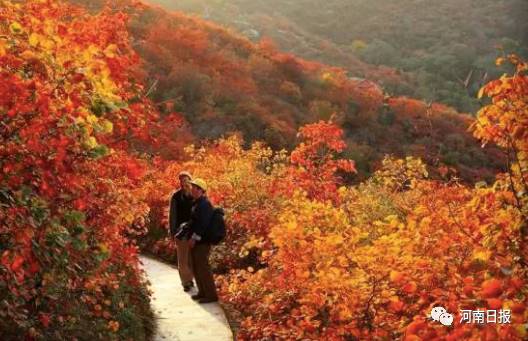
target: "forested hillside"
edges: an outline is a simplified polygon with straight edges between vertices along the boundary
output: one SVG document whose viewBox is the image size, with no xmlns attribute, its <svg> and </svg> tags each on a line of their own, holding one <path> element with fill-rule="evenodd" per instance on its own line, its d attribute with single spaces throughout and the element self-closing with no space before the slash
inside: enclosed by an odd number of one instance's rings
<svg viewBox="0 0 528 341">
<path fill-rule="evenodd" d="M 476 92 L 488 80 L 497 77 L 503 70 L 495 68 L 493 62 L 502 51 L 527 56 L 528 38 L 528 3 L 523 0 L 450 0 L 444 1 L 422 0 L 332 0 L 327 1 L 307 0 L 292 1 L 282 0 L 259 1 L 245 0 L 206 1 L 202 0 L 150 0 L 172 9 L 177 9 L 195 13 L 206 18 L 235 28 L 257 41 L 263 37 L 272 37 L 282 50 L 292 52 L 309 60 L 317 60 L 332 65 L 341 66 L 348 70 L 351 77 L 362 77 L 379 82 L 390 93 L 437 101 L 452 106 L 463 112 L 474 112 L 478 107 Z"/>
<path fill-rule="evenodd" d="M 256 45 L 240 35 L 207 21 L 180 13 L 169 13 L 159 8 L 129 8 L 131 15 L 130 32 L 134 48 L 143 59 L 143 72 L 149 86 L 148 95 L 165 113 L 180 112 L 188 123 L 193 135 L 198 138 L 215 138 L 229 132 L 240 131 L 246 141 L 263 140 L 274 148 L 291 148 L 295 143 L 296 130 L 302 125 L 331 117 L 344 128 L 348 147 L 343 153 L 355 160 L 359 173 L 355 180 L 363 179 L 375 169 L 386 153 L 401 157 L 411 155 L 420 157 L 432 167 L 434 176 L 438 176 L 437 168 L 450 169 L 449 173 L 470 182 L 493 178 L 494 171 L 504 166 L 504 157 L 492 147 L 483 150 L 467 131 L 471 119 L 446 106 L 398 96 L 389 96 L 375 83 L 368 80 L 348 78 L 346 70 L 304 60 L 292 54 L 282 53 L 266 41 Z M 188 142 L 191 136 L 180 134 L 171 145 Z M 90 8 L 98 8 L 98 2 L 89 1 Z"/>
</svg>

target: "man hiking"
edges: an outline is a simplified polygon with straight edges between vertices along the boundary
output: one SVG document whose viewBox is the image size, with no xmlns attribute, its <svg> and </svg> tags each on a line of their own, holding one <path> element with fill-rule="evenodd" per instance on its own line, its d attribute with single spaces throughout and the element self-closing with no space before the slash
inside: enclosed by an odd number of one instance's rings
<svg viewBox="0 0 528 341">
<path fill-rule="evenodd" d="M 210 226 L 213 214 L 213 206 L 206 196 L 207 184 L 203 179 L 197 178 L 191 181 L 192 188 L 191 193 L 195 201 L 192 209 L 191 218 L 189 224 L 191 232 L 191 237 L 188 242 L 191 249 L 192 266 L 199 292 L 191 297 L 201 303 L 206 303 L 218 301 L 214 279 L 209 264 L 209 256 L 211 248 L 211 244 L 208 240 L 207 235 L 207 230 Z"/>
<path fill-rule="evenodd" d="M 194 286 L 193 281 L 193 276 L 188 238 L 187 234 L 183 233 L 175 237 L 182 224 L 188 222 L 191 216 L 191 211 L 193 204 L 193 198 L 191 194 L 191 186 L 190 182 L 192 178 L 190 173 L 186 171 L 183 171 L 178 174 L 180 185 L 180 189 L 173 194 L 170 199 L 169 224 L 171 237 L 175 238 L 177 251 L 178 270 L 184 291 L 188 292 Z"/>
</svg>

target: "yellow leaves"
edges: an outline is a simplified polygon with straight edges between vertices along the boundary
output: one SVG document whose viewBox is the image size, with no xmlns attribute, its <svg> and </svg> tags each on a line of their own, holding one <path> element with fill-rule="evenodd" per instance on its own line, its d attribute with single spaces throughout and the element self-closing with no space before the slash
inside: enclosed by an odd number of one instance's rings
<svg viewBox="0 0 528 341">
<path fill-rule="evenodd" d="M 385 218 L 385 220 L 388 224 L 391 230 L 394 230 L 399 228 L 403 228 L 404 224 L 400 222 L 398 216 L 396 215 L 390 215 Z"/>
<path fill-rule="evenodd" d="M 418 216 L 422 216 L 428 213 L 428 210 L 426 206 L 422 205 L 417 205 L 419 206 L 416 206 L 413 212 L 414 214 Z"/>
<path fill-rule="evenodd" d="M 347 258 L 348 257 L 342 256 L 338 256 L 337 261 L 339 266 L 343 267 L 347 267 L 349 263 L 349 262 Z"/>
<path fill-rule="evenodd" d="M 382 168 L 374 174 L 373 179 L 376 182 L 392 188 L 396 190 L 400 190 L 406 187 L 413 188 L 416 180 L 428 178 L 428 173 L 425 165 L 419 158 L 407 157 L 404 160 L 386 156 L 382 162 Z"/>
<path fill-rule="evenodd" d="M 109 249 L 108 245 L 105 243 L 99 243 L 99 248 L 102 253 L 108 253 Z"/>
<path fill-rule="evenodd" d="M 108 134 L 113 132 L 113 123 L 108 120 L 103 120 L 101 124 L 102 130 L 103 132 Z"/>
<path fill-rule="evenodd" d="M 332 80 L 333 76 L 330 72 L 324 72 L 321 77 L 324 81 L 328 81 Z"/>
<path fill-rule="evenodd" d="M 98 122 L 98 117 L 92 114 L 91 114 L 86 117 L 86 122 L 92 125 Z"/>
<path fill-rule="evenodd" d="M 37 33 L 31 33 L 29 36 L 28 42 L 31 47 L 40 47 L 45 51 L 50 52 L 56 49 L 56 44 L 51 36 L 50 38 Z"/>
<path fill-rule="evenodd" d="M 106 100 L 109 102 L 119 101 L 121 99 L 116 93 L 118 89 L 113 81 L 109 78 L 110 74 L 108 69 L 105 67 L 101 73 L 96 74 L 92 72 L 88 73 L 90 77 L 91 75 L 92 83 L 97 93 L 101 98 Z"/>
<path fill-rule="evenodd" d="M 327 237 L 325 241 L 330 244 L 332 244 L 337 247 L 344 243 L 343 237 L 340 235 L 339 235 L 335 234 L 337 235 L 332 235 L 328 237 Z"/>
<path fill-rule="evenodd" d="M 85 138 L 82 143 L 83 145 L 86 149 L 92 149 L 97 147 L 98 145 L 96 138 L 92 136 L 89 136 Z"/>
<path fill-rule="evenodd" d="M 390 215 L 386 217 L 385 216 L 385 220 L 391 224 L 398 223 L 398 216 L 396 215 Z"/>
<path fill-rule="evenodd" d="M 108 102 L 117 102 L 122 99 L 117 94 L 119 90 L 115 83 L 112 79 L 110 69 L 102 57 L 104 56 L 111 57 L 115 57 L 117 52 L 117 45 L 113 44 L 108 45 L 103 51 L 97 46 L 91 43 L 88 47 L 74 53 L 72 53 L 71 58 L 66 58 L 66 60 L 76 60 L 76 64 L 83 65 L 84 73 L 91 82 L 100 98 Z"/>
<path fill-rule="evenodd" d="M 487 126 L 490 122 L 491 124 L 489 117 L 484 115 L 479 115 L 477 118 L 477 122 L 482 126 Z"/>
<path fill-rule="evenodd" d="M 364 41 L 359 39 L 355 39 L 357 40 L 352 41 L 352 47 L 355 51 L 359 51 L 363 50 L 368 47 L 368 44 Z"/>
<path fill-rule="evenodd" d="M 389 290 L 382 290 L 380 294 L 380 298 L 383 300 L 387 300 L 393 296 L 393 293 Z"/>
<path fill-rule="evenodd" d="M 54 50 L 56 46 L 54 41 L 50 39 L 43 39 L 45 40 L 41 40 L 40 43 L 44 50 L 47 51 L 52 51 Z"/>
<path fill-rule="evenodd" d="M 391 270 L 389 275 L 390 281 L 394 283 L 398 283 L 398 284 L 402 282 L 403 281 L 405 277 L 404 277 L 403 273 L 393 270 Z"/>
<path fill-rule="evenodd" d="M 10 31 L 14 34 L 19 34 L 23 32 L 23 28 L 21 24 L 17 22 L 12 22 L 9 27 Z"/>
<path fill-rule="evenodd" d="M 285 227 L 286 227 L 286 230 L 291 231 L 295 231 L 297 229 L 297 225 L 298 226 L 296 221 L 291 221 L 287 223 Z"/>
<path fill-rule="evenodd" d="M 29 36 L 29 42 L 30 46 L 35 47 L 37 46 L 40 40 L 39 34 L 33 33 Z"/>
<path fill-rule="evenodd" d="M 431 228 L 432 218 L 428 216 L 426 216 L 420 221 L 419 226 L 420 229 L 429 230 Z"/>
<path fill-rule="evenodd" d="M 74 123 L 78 125 L 81 125 L 86 123 L 86 121 L 83 116 L 79 116 L 75 118 Z"/>
<path fill-rule="evenodd" d="M 82 60 L 83 61 L 87 63 L 87 64 L 93 61 L 95 56 L 100 52 L 99 48 L 95 45 L 92 44 L 87 47 L 89 48 L 84 49 L 80 56 Z"/>
<path fill-rule="evenodd" d="M 474 250 L 472 255 L 472 259 L 476 261 L 486 262 L 490 259 L 491 255 L 491 251 L 488 249 L 482 248 L 478 248 Z"/>
<path fill-rule="evenodd" d="M 325 282 L 332 283 L 332 282 L 337 284 L 342 278 L 342 270 L 336 267 L 331 267 L 326 269 L 319 272 L 318 276 L 322 279 L 324 279 Z"/>
<path fill-rule="evenodd" d="M 79 116 L 75 118 L 74 123 L 79 126 L 83 127 L 87 136 L 83 142 L 89 149 L 93 148 L 97 145 L 96 141 L 92 140 L 89 135 L 93 132 L 98 133 L 109 134 L 113 132 L 113 123 L 106 119 L 102 119 L 93 114 L 86 112 L 85 115 L 87 116 Z"/>
<path fill-rule="evenodd" d="M 122 219 L 123 217 L 124 222 L 128 224 L 132 224 L 135 220 L 135 218 L 133 212 L 129 211 L 128 211 L 123 215 Z"/>
<path fill-rule="evenodd" d="M 56 23 L 53 21 L 49 19 L 46 19 L 43 21 L 44 31 L 48 36 L 52 36 L 56 34 Z"/>
<path fill-rule="evenodd" d="M 249 240 L 249 241 L 245 243 L 244 247 L 248 249 L 250 249 L 254 247 L 258 247 L 262 241 L 262 238 L 256 238 L 254 237 Z"/>
<path fill-rule="evenodd" d="M 521 339 L 525 339 L 526 336 L 528 336 L 528 327 L 522 324 L 518 324 L 515 328 L 515 329 L 521 338 Z"/>
<path fill-rule="evenodd" d="M 477 98 L 480 99 L 483 97 L 485 89 L 485 87 L 481 87 L 478 93 Z"/>
<path fill-rule="evenodd" d="M 516 68 L 516 72 L 512 75 L 505 74 L 497 80 L 492 80 L 483 87 L 479 93 L 479 98 L 483 92 L 492 98 L 492 103 L 486 106 L 479 111 L 477 115 L 477 124 L 472 127 L 473 135 L 477 138 L 481 140 L 484 144 L 491 141 L 503 148 L 510 148 L 513 143 L 515 146 L 515 161 L 511 163 L 512 183 L 512 187 L 516 187 L 515 183 L 522 183 L 522 173 L 521 168 L 526 167 L 527 162 L 526 157 L 528 150 L 528 145 L 525 133 L 528 129 L 527 121 L 520 119 L 526 111 L 528 104 L 526 98 L 526 91 L 527 77 L 523 72 L 527 64 L 515 55 L 509 55 L 505 58 L 498 58 L 495 64 L 500 65 L 508 59 Z"/>
<path fill-rule="evenodd" d="M 118 49 L 117 45 L 113 44 L 109 44 L 104 51 L 105 56 L 106 56 L 109 58 L 113 58 L 115 57 L 118 50 Z"/>
</svg>

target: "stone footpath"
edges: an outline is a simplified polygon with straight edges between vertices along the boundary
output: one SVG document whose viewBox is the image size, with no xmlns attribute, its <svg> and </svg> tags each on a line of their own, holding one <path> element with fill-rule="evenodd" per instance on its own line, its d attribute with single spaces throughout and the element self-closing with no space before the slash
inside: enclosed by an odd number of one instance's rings
<svg viewBox="0 0 528 341">
<path fill-rule="evenodd" d="M 151 283 L 152 297 L 152 306 L 156 319 L 156 329 L 154 341 L 232 341 L 233 337 L 223 310 L 218 303 L 199 304 L 191 299 L 191 295 L 196 293 L 196 288 L 188 293 L 184 292 L 181 286 L 177 268 L 166 264 L 146 256 L 141 256 L 140 258 L 148 278 Z"/>
</svg>

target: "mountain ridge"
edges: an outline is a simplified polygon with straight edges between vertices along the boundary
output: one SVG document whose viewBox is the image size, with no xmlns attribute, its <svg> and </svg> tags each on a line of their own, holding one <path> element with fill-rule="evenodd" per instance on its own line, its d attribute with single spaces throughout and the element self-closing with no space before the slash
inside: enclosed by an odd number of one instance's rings
<svg viewBox="0 0 528 341">
<path fill-rule="evenodd" d="M 143 60 L 143 71 L 148 83 L 152 85 L 149 95 L 159 106 L 162 113 L 169 116 L 171 112 L 179 112 L 189 122 L 189 128 L 197 140 L 213 139 L 231 132 L 241 131 L 247 143 L 257 140 L 263 140 L 276 149 L 291 147 L 295 142 L 297 128 L 304 124 L 332 118 L 345 128 L 345 139 L 348 145 L 344 155 L 356 160 L 360 180 L 376 169 L 385 154 L 393 154 L 398 157 L 410 155 L 420 157 L 432 168 L 445 167 L 455 170 L 463 180 L 473 182 L 492 178 L 497 169 L 502 169 L 504 158 L 494 149 L 483 150 L 467 131 L 472 119 L 442 104 L 425 102 L 401 96 L 388 96 L 374 81 L 349 77 L 346 70 L 302 59 L 292 54 L 279 51 L 269 39 L 256 44 L 232 30 L 181 12 L 169 12 L 158 6 L 142 5 L 140 9 L 130 6 L 130 34 L 134 47 Z M 116 5 L 130 4 L 122 1 Z"/>
<path fill-rule="evenodd" d="M 481 106 L 476 97 L 478 90 L 487 80 L 499 77 L 502 73 L 512 71 L 505 68 L 496 68 L 493 61 L 502 54 L 515 53 L 526 58 L 528 54 L 528 27 L 524 19 L 528 14 L 528 3 L 522 0 L 500 1 L 449 0 L 441 2 L 406 0 L 358 0 L 352 1 L 330 0 L 323 3 L 312 0 L 293 1 L 281 0 L 259 1 L 237 0 L 218 1 L 188 0 L 176 1 L 150 0 L 167 8 L 191 12 L 239 30 L 243 33 L 257 32 L 259 36 L 249 35 L 254 41 L 267 36 L 275 40 L 281 49 L 309 59 L 346 68 L 352 75 L 374 80 L 383 85 L 385 90 L 394 95 L 404 95 L 430 101 L 442 102 L 464 112 L 474 112 Z"/>
</svg>

